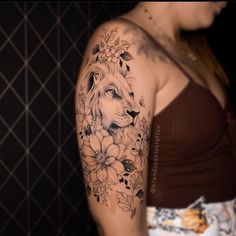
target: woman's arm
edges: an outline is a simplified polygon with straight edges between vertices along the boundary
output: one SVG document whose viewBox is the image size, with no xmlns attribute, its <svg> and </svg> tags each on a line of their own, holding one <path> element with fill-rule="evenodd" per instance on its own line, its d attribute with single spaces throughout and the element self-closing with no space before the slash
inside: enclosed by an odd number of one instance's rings
<svg viewBox="0 0 236 236">
<path fill-rule="evenodd" d="M 98 227 L 101 236 L 147 236 L 146 215 L 146 203 L 147 161 L 150 129 L 153 113 L 155 89 L 150 68 L 148 66 L 148 61 L 145 55 L 139 53 L 139 46 L 133 34 L 125 32 L 127 26 L 123 23 L 115 21 L 111 21 L 102 24 L 93 34 L 86 49 L 84 59 L 80 70 L 78 82 L 76 88 L 76 122 L 79 146 L 89 205 L 92 214 Z"/>
</svg>

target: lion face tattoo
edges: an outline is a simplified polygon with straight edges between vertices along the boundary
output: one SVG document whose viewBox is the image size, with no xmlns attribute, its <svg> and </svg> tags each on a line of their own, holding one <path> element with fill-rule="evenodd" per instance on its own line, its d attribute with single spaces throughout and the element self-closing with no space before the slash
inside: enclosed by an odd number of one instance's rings
<svg viewBox="0 0 236 236">
<path fill-rule="evenodd" d="M 126 127 L 130 125 L 135 125 L 137 121 L 137 117 L 140 111 L 138 106 L 134 100 L 134 93 L 131 88 L 128 82 L 127 78 L 125 78 L 118 72 L 111 72 L 106 68 L 97 67 L 89 72 L 88 85 L 88 100 L 87 100 L 92 108 L 92 116 L 100 117 L 103 127 L 107 129 L 113 130 Z"/>
</svg>

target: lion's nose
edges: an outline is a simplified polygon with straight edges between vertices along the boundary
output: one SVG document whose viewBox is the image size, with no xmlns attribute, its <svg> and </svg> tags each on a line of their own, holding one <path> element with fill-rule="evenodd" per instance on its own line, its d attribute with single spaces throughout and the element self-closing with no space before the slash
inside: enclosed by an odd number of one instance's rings
<svg viewBox="0 0 236 236">
<path fill-rule="evenodd" d="M 127 114 L 129 114 L 133 119 L 141 112 L 129 111 L 127 110 Z"/>
</svg>

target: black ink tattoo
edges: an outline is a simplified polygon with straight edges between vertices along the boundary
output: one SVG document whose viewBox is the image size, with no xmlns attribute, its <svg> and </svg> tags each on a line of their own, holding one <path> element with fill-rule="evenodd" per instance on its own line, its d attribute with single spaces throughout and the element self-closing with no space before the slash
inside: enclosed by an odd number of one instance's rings
<svg viewBox="0 0 236 236">
<path fill-rule="evenodd" d="M 76 118 L 80 125 L 79 135 L 81 160 L 83 165 L 83 172 L 85 177 L 87 193 L 89 197 L 95 197 L 97 202 L 109 206 L 108 199 L 114 185 L 120 185 L 120 191 L 116 191 L 117 205 L 125 212 L 129 212 L 132 219 L 135 216 L 137 203 L 143 203 L 144 191 L 142 187 L 144 179 L 143 174 L 143 169 L 148 146 L 150 126 L 144 116 L 141 118 L 140 110 L 145 106 L 143 97 L 137 102 L 135 99 L 135 95 L 129 82 L 129 77 L 130 67 L 127 62 L 134 59 L 128 51 L 130 44 L 126 41 L 116 37 L 118 28 L 110 30 L 104 28 L 103 34 L 100 37 L 100 41 L 92 50 L 92 54 L 88 61 L 89 68 L 86 74 L 86 86 L 81 86 L 78 93 L 78 106 L 76 110 Z"/>
<path fill-rule="evenodd" d="M 145 32 L 145 33 L 140 31 L 142 30 L 138 27 L 134 27 L 133 25 L 128 27 L 123 31 L 124 35 L 131 33 L 134 37 L 132 44 L 137 45 L 137 54 L 144 54 L 146 57 L 151 59 L 153 63 L 155 63 L 157 58 L 163 62 L 165 63 L 169 63 L 171 62 L 164 52 L 163 53 L 163 48 L 159 46 L 157 42 L 149 35 Z"/>
</svg>

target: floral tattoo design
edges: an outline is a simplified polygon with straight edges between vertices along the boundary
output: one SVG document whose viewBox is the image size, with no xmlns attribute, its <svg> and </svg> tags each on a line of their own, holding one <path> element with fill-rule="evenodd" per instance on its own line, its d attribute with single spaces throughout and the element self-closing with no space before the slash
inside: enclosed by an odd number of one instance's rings
<svg viewBox="0 0 236 236">
<path fill-rule="evenodd" d="M 80 124 L 79 137 L 81 159 L 82 161 L 87 193 L 89 197 L 95 197 L 98 203 L 109 206 L 109 196 L 111 192 L 115 193 L 117 204 L 123 211 L 129 213 L 132 219 L 136 213 L 136 206 L 143 203 L 144 191 L 143 189 L 145 156 L 147 153 L 150 126 L 145 117 L 141 117 L 141 109 L 145 108 L 144 98 L 142 97 L 135 99 L 135 95 L 132 89 L 131 82 L 134 78 L 130 74 L 130 67 L 128 62 L 134 59 L 128 51 L 130 45 L 128 42 L 117 37 L 117 28 L 109 30 L 105 28 L 98 44 L 93 48 L 87 64 L 88 68 L 85 75 L 86 85 L 80 87 L 78 95 L 78 106 L 76 110 L 76 118 Z M 119 191 L 114 191 L 113 187 L 119 184 Z"/>
</svg>

